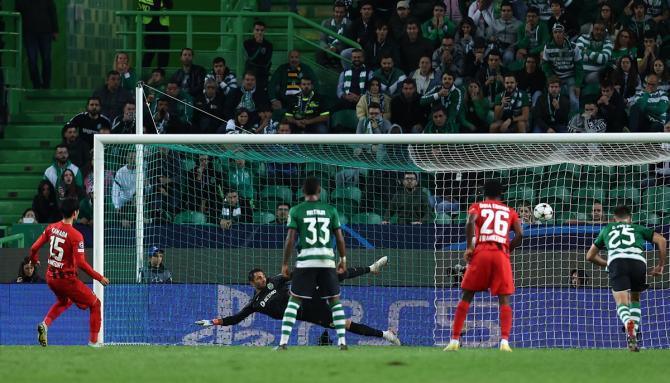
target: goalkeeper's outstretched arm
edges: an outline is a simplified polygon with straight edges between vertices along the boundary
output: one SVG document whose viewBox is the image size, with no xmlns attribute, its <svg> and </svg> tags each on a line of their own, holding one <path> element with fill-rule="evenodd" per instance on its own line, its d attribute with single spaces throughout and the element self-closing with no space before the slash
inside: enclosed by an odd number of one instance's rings
<svg viewBox="0 0 670 383">
<path fill-rule="evenodd" d="M 209 320 L 204 320 L 206 319 L 196 321 L 195 324 L 205 327 L 213 326 L 217 325 L 224 326 L 229 326 L 238 324 L 249 316 L 254 313 L 252 306 L 252 302 L 249 302 L 241 311 L 234 315 L 222 318 L 218 318 Z"/>
</svg>

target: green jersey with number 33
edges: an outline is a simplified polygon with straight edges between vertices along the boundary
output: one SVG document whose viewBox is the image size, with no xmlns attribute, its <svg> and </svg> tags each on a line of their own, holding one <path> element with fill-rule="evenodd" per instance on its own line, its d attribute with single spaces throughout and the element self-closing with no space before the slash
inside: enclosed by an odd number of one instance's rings
<svg viewBox="0 0 670 383">
<path fill-rule="evenodd" d="M 646 259 L 644 253 L 646 241 L 652 242 L 654 231 L 641 225 L 624 223 L 611 223 L 602 229 L 594 243 L 594 245 L 600 249 L 606 248 L 608 254 L 607 261 L 608 266 L 613 259 L 625 258 L 638 260 L 646 263 Z"/>
<path fill-rule="evenodd" d="M 297 205 L 290 209 L 287 227 L 297 230 L 299 236 L 298 245 L 298 252 L 296 268 L 319 267 L 321 268 L 328 267 L 336 268 L 335 256 L 332 243 L 333 237 L 332 232 L 341 227 L 337 210 L 333 207 L 320 201 L 306 201 Z"/>
</svg>

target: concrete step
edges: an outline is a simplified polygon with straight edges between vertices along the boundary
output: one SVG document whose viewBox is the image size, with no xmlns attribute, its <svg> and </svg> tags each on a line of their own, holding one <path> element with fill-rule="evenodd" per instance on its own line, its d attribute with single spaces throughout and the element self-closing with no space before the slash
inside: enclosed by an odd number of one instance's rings
<svg viewBox="0 0 670 383">
<path fill-rule="evenodd" d="M 3 185 L 3 189 L 7 190 L 16 189 L 31 189 L 36 192 L 39 181 L 43 178 L 39 175 L 30 175 L 12 176 L 4 175 L 0 174 L 0 185 Z M 47 166 L 44 166 L 44 171 Z"/>
<path fill-rule="evenodd" d="M 17 200 L 32 201 L 32 198 L 36 195 L 37 191 L 37 186 L 42 177 L 35 178 L 35 183 L 34 188 L 24 188 L 20 189 L 15 185 L 10 185 L 11 187 L 4 191 L 0 194 L 0 198 L 4 198 L 12 200 Z"/>
<path fill-rule="evenodd" d="M 53 150 L 46 151 L 42 150 L 2 150 L 0 153 L 0 163 L 13 164 L 21 164 L 25 163 L 27 158 L 32 163 L 36 163 L 40 162 L 45 164 L 45 169 L 53 160 Z"/>
<path fill-rule="evenodd" d="M 0 149 L 12 150 L 13 149 L 45 149 L 54 150 L 52 149 L 62 141 L 56 138 L 48 139 L 26 138 L 9 138 L 7 139 L 0 140 Z"/>
<path fill-rule="evenodd" d="M 26 175 L 31 174 L 38 175 L 42 175 L 45 170 L 47 166 L 41 163 L 34 164 L 36 163 L 28 164 L 23 163 L 15 164 L 6 164 L 2 163 L 4 164 L 0 164 L 0 175 L 8 176 L 12 175 Z"/>
<path fill-rule="evenodd" d="M 5 133 L 5 139 L 34 139 L 51 141 L 53 139 L 60 140 L 61 136 L 62 124 L 56 124 L 52 123 L 45 123 L 37 124 L 33 123 L 29 124 L 21 124 L 13 123 L 7 126 Z"/>
</svg>

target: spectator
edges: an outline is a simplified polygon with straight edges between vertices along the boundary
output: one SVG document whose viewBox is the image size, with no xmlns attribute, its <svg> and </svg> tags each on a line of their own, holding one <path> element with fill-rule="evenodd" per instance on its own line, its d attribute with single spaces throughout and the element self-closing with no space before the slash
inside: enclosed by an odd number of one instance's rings
<svg viewBox="0 0 670 383">
<path fill-rule="evenodd" d="M 208 78 L 205 82 L 205 89 L 204 93 L 197 96 L 193 102 L 195 111 L 193 117 L 193 124 L 194 132 L 201 133 L 215 133 L 222 124 L 224 116 L 224 90 L 219 91 L 220 87 L 213 78 Z"/>
<path fill-rule="evenodd" d="M 82 225 L 93 226 L 93 192 L 92 191 L 88 192 L 85 192 L 83 197 L 80 202 L 80 212 L 78 216 L 78 223 Z"/>
<path fill-rule="evenodd" d="M 461 117 L 462 132 L 473 133 L 488 133 L 491 122 L 491 111 L 492 107 L 487 98 L 483 97 L 480 84 L 476 80 L 471 80 L 467 87 L 467 91 L 465 94 L 463 110 Z"/>
<path fill-rule="evenodd" d="M 466 2 L 458 0 L 444 0 L 446 17 L 447 17 L 451 20 L 456 23 L 460 23 L 467 15 Z"/>
<path fill-rule="evenodd" d="M 85 197 L 85 193 L 81 187 L 75 183 L 75 176 L 73 171 L 69 169 L 65 169 L 62 173 L 59 179 L 58 185 L 56 187 L 56 192 L 59 206 L 65 199 L 75 199 L 79 201 Z"/>
<path fill-rule="evenodd" d="M 528 201 L 524 200 L 520 204 L 517 208 L 518 214 L 522 224 L 532 224 L 536 223 L 532 207 Z"/>
<path fill-rule="evenodd" d="M 645 50 L 643 43 L 645 35 L 649 34 L 653 35 L 655 40 L 655 35 L 657 31 L 657 27 L 656 23 L 646 12 L 647 6 L 643 0 L 635 0 L 630 3 L 626 9 L 630 9 L 632 6 L 632 12 L 623 22 L 623 26 L 631 30 L 632 31 L 634 40 L 637 41 L 637 46 L 638 58 L 642 58 Z"/>
<path fill-rule="evenodd" d="M 328 124 L 330 112 L 325 107 L 321 98 L 313 89 L 313 80 L 308 77 L 303 77 L 300 82 L 301 91 L 297 96 L 294 104 L 290 107 L 288 112 L 285 114 L 286 118 L 294 127 L 299 133 L 322 134 L 328 133 Z"/>
<path fill-rule="evenodd" d="M 512 6 L 509 0 L 504 0 L 500 7 L 500 17 L 494 19 L 493 23 L 490 27 L 491 34 L 490 39 L 494 42 L 496 46 L 502 53 L 503 63 L 508 64 L 514 61 L 517 42 L 517 33 L 521 26 L 521 22 L 514 18 Z"/>
<path fill-rule="evenodd" d="M 41 180 L 38 186 L 36 195 L 33 199 L 32 208 L 35 213 L 37 222 L 39 223 L 46 224 L 59 221 L 62 217 L 58 208 L 54 186 L 47 180 Z"/>
<path fill-rule="evenodd" d="M 216 133 L 223 134 L 221 133 L 232 134 L 239 134 L 252 133 L 253 129 L 253 124 L 251 121 L 248 110 L 244 108 L 240 108 L 236 110 L 234 119 L 231 119 L 226 123 L 224 131 L 224 125 L 221 125 Z"/>
<path fill-rule="evenodd" d="M 463 72 L 464 57 L 460 48 L 456 46 L 453 37 L 449 36 L 445 36 L 442 40 L 441 46 L 433 52 L 432 61 L 433 67 L 437 73 L 452 72 L 456 77 L 455 82 L 459 87 L 463 81 L 461 75 Z M 439 80 L 439 74 L 438 76 L 438 82 Z"/>
<path fill-rule="evenodd" d="M 77 127 L 66 124 L 62 130 L 62 137 L 63 139 L 62 144 L 66 145 L 68 150 L 68 157 L 71 162 L 79 168 L 84 168 L 91 159 L 89 156 L 90 152 L 90 148 L 79 136 Z"/>
<path fill-rule="evenodd" d="M 605 117 L 609 132 L 623 132 L 628 125 L 628 117 L 626 113 L 625 100 L 614 88 L 613 84 L 610 82 L 601 83 L 600 90 L 600 95 L 597 101 L 597 105 L 601 115 Z"/>
<path fill-rule="evenodd" d="M 124 52 L 117 52 L 115 56 L 114 63 L 114 70 L 118 72 L 120 76 L 121 82 L 121 88 L 133 94 L 137 85 L 137 77 L 135 72 L 130 66 L 128 53 Z"/>
<path fill-rule="evenodd" d="M 111 129 L 114 134 L 134 134 L 136 130 L 135 127 L 135 121 L 136 107 L 135 102 L 130 100 L 125 103 L 123 110 L 123 114 L 115 118 L 112 124 Z"/>
<path fill-rule="evenodd" d="M 530 12 L 530 8 L 537 8 L 540 19 L 544 22 L 548 21 L 551 16 L 551 12 L 548 0 L 527 0 L 528 6 Z"/>
<path fill-rule="evenodd" d="M 22 24 L 23 42 L 25 46 L 31 80 L 34 89 L 46 89 L 50 88 L 52 61 L 51 58 L 51 44 L 58 36 L 59 31 L 55 4 L 53 0 L 18 0 L 15 4 L 15 10 L 21 14 Z M 38 52 L 41 59 L 41 66 L 42 72 L 40 77 L 38 66 Z"/>
<path fill-rule="evenodd" d="M 447 111 L 442 105 L 437 105 L 433 110 L 431 114 L 431 120 L 427 124 L 423 132 L 429 134 L 448 134 L 459 133 L 459 126 L 455 124 L 448 124 L 447 117 Z"/>
<path fill-rule="evenodd" d="M 186 131 L 186 127 L 177 116 L 169 112 L 170 100 L 164 96 L 156 101 L 155 111 L 152 117 L 154 125 L 155 125 L 156 133 L 161 134 L 174 134 Z"/>
<path fill-rule="evenodd" d="M 411 13 L 410 6 L 410 1 L 398 1 L 396 5 L 396 12 L 391 16 L 389 20 L 389 24 L 391 27 L 391 35 L 395 41 L 399 41 L 403 39 L 406 35 L 406 27 L 407 21 L 411 20 L 410 13 Z"/>
<path fill-rule="evenodd" d="M 359 7 L 360 17 L 353 20 L 345 31 L 344 36 L 358 43 L 363 47 L 367 46 L 375 40 L 375 28 L 374 9 L 371 1 L 367 0 L 359 1 Z M 351 47 L 343 51 L 342 54 L 346 59 L 353 51 Z M 342 65 L 345 70 L 349 68 L 349 64 L 343 60 Z"/>
<path fill-rule="evenodd" d="M 641 73 L 642 76 L 646 76 L 646 75 L 651 73 L 656 74 L 659 80 L 658 89 L 663 91 L 667 93 L 670 88 L 668 70 L 667 72 L 665 64 L 662 59 L 658 58 L 653 61 L 650 71 L 645 73 Z"/>
<path fill-rule="evenodd" d="M 637 48 L 635 39 L 631 30 L 627 28 L 622 28 L 616 36 L 612 52 L 612 62 L 616 63 L 621 58 L 625 56 L 633 57 L 637 58 Z"/>
<path fill-rule="evenodd" d="M 182 92 L 189 94 L 193 98 L 203 93 L 204 83 L 204 79 L 206 75 L 206 70 L 201 66 L 193 63 L 193 59 L 194 53 L 192 48 L 183 48 L 181 51 L 180 59 L 182 66 L 172 76 L 170 80 L 178 85 Z"/>
<path fill-rule="evenodd" d="M 603 133 L 608 130 L 607 121 L 605 117 L 600 112 L 597 105 L 597 101 L 594 99 L 588 99 L 584 101 L 584 112 L 573 117 L 568 124 L 568 131 L 571 133 Z"/>
<path fill-rule="evenodd" d="M 134 198 L 136 190 L 136 153 L 131 151 L 126 154 L 126 164 L 117 171 L 114 178 L 114 182 L 112 188 L 112 202 L 115 209 L 119 212 L 123 209 L 130 210 L 129 206 L 134 205 Z"/>
<path fill-rule="evenodd" d="M 515 73 L 518 83 L 518 87 L 529 95 L 532 105 L 535 105 L 538 99 L 546 87 L 547 82 L 544 73 L 538 68 L 539 61 L 539 57 L 532 55 L 527 55 L 525 61 L 524 68 L 521 70 Z"/>
<path fill-rule="evenodd" d="M 246 56 L 245 73 L 254 72 L 254 87 L 258 87 L 261 92 L 265 92 L 267 88 L 273 50 L 273 45 L 264 38 L 266 27 L 264 22 L 258 20 L 254 22 L 253 33 L 253 38 L 244 41 L 243 45 L 245 50 Z"/>
<path fill-rule="evenodd" d="M 287 224 L 289 215 L 290 205 L 285 203 L 281 203 L 277 205 L 275 213 L 275 219 L 274 223 L 277 224 L 283 225 Z"/>
<path fill-rule="evenodd" d="M 486 43 L 481 37 L 475 37 L 474 39 L 473 50 L 464 55 L 461 76 L 468 78 L 476 78 L 477 74 L 486 68 L 488 64 L 485 54 Z"/>
<path fill-rule="evenodd" d="M 400 42 L 400 53 L 402 58 L 402 62 L 398 66 L 406 73 L 415 69 L 414 67 L 419 61 L 421 57 L 426 56 L 431 57 L 433 50 L 433 45 L 431 41 L 421 36 L 418 21 L 412 19 L 407 22 L 406 29 L 406 35 Z"/>
<path fill-rule="evenodd" d="M 93 97 L 98 97 L 101 103 L 101 112 L 111 121 L 121 114 L 126 101 L 133 99 L 132 98 L 131 94 L 120 86 L 120 74 L 115 71 L 110 71 L 107 75 L 106 84 L 93 93 Z"/>
<path fill-rule="evenodd" d="M 667 93 L 658 89 L 659 79 L 657 75 L 652 73 L 646 76 L 644 89 L 640 91 L 633 97 L 628 100 L 628 104 L 630 107 L 630 122 L 629 127 L 632 132 L 662 132 L 665 123 L 667 119 L 667 113 L 669 102 Z"/>
<path fill-rule="evenodd" d="M 253 200 L 255 197 L 255 191 L 253 183 L 253 178 L 252 171 L 246 167 L 246 161 L 242 159 L 236 159 L 234 162 L 234 167 L 228 171 L 228 185 L 235 190 L 240 197 L 246 200 Z"/>
<path fill-rule="evenodd" d="M 560 24 L 564 29 L 567 38 L 571 40 L 577 36 L 579 32 L 579 28 L 577 22 L 572 15 L 566 12 L 563 0 L 549 0 L 551 16 L 547 21 L 548 30 L 553 31 L 556 24 Z"/>
<path fill-rule="evenodd" d="M 207 217 L 208 222 L 215 222 L 219 211 L 221 207 L 217 205 L 216 191 L 217 181 L 220 175 L 214 168 L 214 166 L 208 155 L 200 154 L 196 165 L 186 176 L 185 195 L 198 196 L 198 198 L 185 198 L 185 210 L 201 212 Z"/>
<path fill-rule="evenodd" d="M 471 3 L 468 9 L 468 16 L 472 19 L 476 26 L 478 36 L 485 38 L 490 33 L 486 30 L 494 23 L 494 0 L 476 0 Z"/>
<path fill-rule="evenodd" d="M 464 54 L 467 54 L 472 52 L 474 48 L 474 39 L 476 35 L 476 27 L 473 20 L 467 16 L 461 20 L 457 28 L 457 33 L 455 36 L 455 43 L 459 51 Z M 433 55 L 433 63 L 435 66 L 435 52 Z M 442 43 L 444 48 L 445 41 L 443 37 Z"/>
<path fill-rule="evenodd" d="M 517 30 L 517 51 L 516 56 L 519 61 L 529 55 L 541 55 L 545 46 L 549 41 L 549 32 L 545 23 L 541 21 L 539 17 L 540 11 L 534 7 L 530 7 L 527 12 L 525 24 Z"/>
<path fill-rule="evenodd" d="M 345 69 L 339 76 L 337 90 L 337 96 L 340 101 L 337 108 L 338 110 L 345 109 L 349 109 L 354 110 L 361 96 L 366 90 L 366 83 L 372 76 L 372 71 L 367 69 L 364 63 L 364 54 L 362 50 L 358 49 L 354 49 L 351 53 L 351 65 L 349 69 Z"/>
<path fill-rule="evenodd" d="M 342 2 L 336 1 L 333 6 L 333 12 L 332 17 L 325 20 L 321 23 L 321 26 L 338 34 L 339 35 L 344 35 L 345 30 L 349 27 L 350 21 L 347 17 L 347 12 L 345 4 Z M 320 41 L 320 47 L 333 53 L 339 54 L 344 49 L 344 45 L 335 37 L 322 33 L 321 32 Z M 339 66 L 339 61 L 338 59 L 322 50 L 318 50 L 316 54 L 316 62 L 323 66 L 334 68 Z"/>
<path fill-rule="evenodd" d="M 456 32 L 456 24 L 446 16 L 446 8 L 444 3 L 434 3 L 432 17 L 421 25 L 421 30 L 424 37 L 432 42 L 435 46 L 441 41 L 444 36 L 453 36 Z"/>
<path fill-rule="evenodd" d="M 140 276 L 143 283 L 155 284 L 172 283 L 172 272 L 165 268 L 164 262 L 165 252 L 156 246 L 152 246 L 148 251 L 150 258 L 148 266 L 144 267 L 140 270 Z"/>
<path fill-rule="evenodd" d="M 176 162 L 176 166 L 158 166 L 156 174 L 154 187 L 155 193 L 150 197 L 154 200 L 154 204 L 151 214 L 153 214 L 153 222 L 157 224 L 167 224 L 172 222 L 176 214 L 179 213 L 181 206 L 181 193 L 180 188 L 182 183 L 180 162 Z"/>
<path fill-rule="evenodd" d="M 388 134 L 391 129 L 391 123 L 387 120 L 383 118 L 379 104 L 372 103 L 368 105 L 367 117 L 359 120 L 356 131 L 356 134 Z M 354 148 L 354 156 L 358 157 L 363 154 L 369 156 L 378 156 L 375 158 L 382 158 L 383 154 L 380 150 L 383 145 L 378 145 L 359 145 Z"/>
<path fill-rule="evenodd" d="M 383 22 L 377 22 L 375 30 L 375 39 L 371 41 L 368 45 L 364 47 L 365 52 L 367 52 L 366 59 L 366 66 L 371 70 L 378 70 L 381 66 L 381 61 L 383 57 L 388 56 L 392 57 L 394 63 L 400 63 L 401 59 L 399 53 L 399 48 L 395 41 L 389 37 L 389 28 L 387 24 Z"/>
<path fill-rule="evenodd" d="M 162 92 L 165 92 L 165 88 L 167 84 L 165 76 L 165 71 L 161 68 L 156 68 L 152 70 L 151 76 L 148 80 L 146 84 L 151 88 L 145 90 L 147 93 L 147 103 L 153 103 L 156 98 L 156 93 L 155 89 Z"/>
<path fill-rule="evenodd" d="M 256 124 L 254 124 L 254 129 L 255 133 L 260 134 L 276 134 L 279 126 L 279 121 L 275 121 L 272 117 L 272 111 L 270 105 L 261 105 L 257 110 L 259 117 L 259 122 Z"/>
<path fill-rule="evenodd" d="M 89 147 L 93 148 L 93 135 L 98 133 L 101 127 L 106 127 L 111 128 L 111 121 L 105 116 L 100 114 L 101 106 L 101 98 L 94 96 L 88 98 L 87 103 L 87 111 L 74 116 L 66 125 L 69 125 L 77 127 L 79 136 Z"/>
<path fill-rule="evenodd" d="M 576 269 L 572 269 L 569 274 L 569 281 L 570 287 L 575 288 L 582 288 L 588 285 L 588 280 L 589 276 L 584 270 Z"/>
<path fill-rule="evenodd" d="M 670 162 L 668 161 L 652 164 L 650 165 L 649 172 L 646 176 L 640 183 L 640 189 L 644 190 L 650 187 L 666 185 L 670 185 Z M 670 122 L 664 125 L 664 133 L 670 133 Z M 670 150 L 670 145 L 666 144 L 661 144 L 661 149 L 666 151 Z"/>
<path fill-rule="evenodd" d="M 617 67 L 612 76 L 615 89 L 621 94 L 623 98 L 627 100 L 635 95 L 640 84 L 640 77 L 639 77 L 636 63 L 632 57 L 628 56 L 623 56 L 618 61 Z"/>
<path fill-rule="evenodd" d="M 252 123 L 256 122 L 258 118 L 256 107 L 262 105 L 269 105 L 270 103 L 266 91 L 256 82 L 256 75 L 252 72 L 246 72 L 243 77 L 242 86 L 232 90 L 226 98 L 224 109 L 224 115 L 226 119 L 233 118 L 236 109 L 245 108 L 250 112 L 250 116 Z"/>
<path fill-rule="evenodd" d="M 394 66 L 393 56 L 385 54 L 381 59 L 381 68 L 377 69 L 373 74 L 373 77 L 379 80 L 381 87 L 381 92 L 387 95 L 392 96 L 396 95 L 399 90 L 399 86 L 406 77 L 402 70 L 399 69 Z"/>
<path fill-rule="evenodd" d="M 476 76 L 477 81 L 482 84 L 483 96 L 489 99 L 492 105 L 493 104 L 497 95 L 504 90 L 504 77 L 507 73 L 507 72 L 502 65 L 501 55 L 499 51 L 494 49 L 489 52 L 486 61 L 486 65 L 480 69 Z"/>
<path fill-rule="evenodd" d="M 499 94 L 496 98 L 494 110 L 494 121 L 491 125 L 491 133 L 504 133 L 512 131 L 519 133 L 526 133 L 528 129 L 530 109 L 530 101 L 527 93 L 518 89 L 516 79 L 514 75 L 507 75 L 504 77 L 505 91 Z"/>
<path fill-rule="evenodd" d="M 536 104 L 533 108 L 534 130 L 541 133 L 563 133 L 567 132 L 567 128 L 570 110 L 570 103 L 567 97 L 561 95 L 560 81 L 557 77 L 553 77 L 548 80 L 548 89 L 538 100 Z"/>
<path fill-rule="evenodd" d="M 311 79 L 313 89 L 318 89 L 318 82 L 317 77 L 312 69 L 306 64 L 300 62 L 300 52 L 296 50 L 291 50 L 288 54 L 288 63 L 280 65 L 272 75 L 268 89 L 270 99 L 273 110 L 287 109 L 297 102 L 297 97 L 301 89 L 301 79 L 307 77 Z"/>
<path fill-rule="evenodd" d="M 214 57 L 212 65 L 212 71 L 205 76 L 205 87 L 208 79 L 210 79 L 215 81 L 217 88 L 217 93 L 221 94 L 223 100 L 223 96 L 227 96 L 232 90 L 238 87 L 236 75 L 226 65 L 226 60 L 222 57 Z"/>
<path fill-rule="evenodd" d="M 17 278 L 12 283 L 45 283 L 44 279 L 40 277 L 36 270 L 36 265 L 32 264 L 31 260 L 29 256 L 24 258 L 19 267 L 18 274 Z"/>
<path fill-rule="evenodd" d="M 368 117 L 368 106 L 374 103 L 379 105 L 382 115 L 385 120 L 390 120 L 391 114 L 391 98 L 389 95 L 381 93 L 381 88 L 380 79 L 374 78 L 368 81 L 367 89 L 368 89 L 364 96 L 360 98 L 356 108 L 356 114 L 359 120 Z"/>
<path fill-rule="evenodd" d="M 170 18 L 166 15 L 160 16 L 142 16 L 142 24 L 144 24 L 144 40 L 144 46 L 146 50 L 143 57 L 142 66 L 145 68 L 151 67 L 154 55 L 157 54 L 157 67 L 162 68 L 167 67 L 169 58 L 170 36 L 168 33 L 170 24 Z M 138 10 L 143 11 L 165 11 L 173 8 L 173 0 L 138 0 Z M 152 32 L 163 32 L 160 34 L 152 34 Z M 160 53 L 153 50 L 162 50 Z"/>
<path fill-rule="evenodd" d="M 44 179 L 49 181 L 54 188 L 58 185 L 58 181 L 65 170 L 70 169 L 74 173 L 76 184 L 83 187 L 83 179 L 78 167 L 69 160 L 68 146 L 65 144 L 60 144 L 55 147 L 54 163 L 44 171 Z"/>
<path fill-rule="evenodd" d="M 33 208 L 27 208 L 23 213 L 21 217 L 18 221 L 18 223 L 23 224 L 31 224 L 38 223 L 36 220 L 36 214 Z"/>
<path fill-rule="evenodd" d="M 412 172 L 405 172 L 402 183 L 403 187 L 398 193 L 393 196 L 389 208 L 385 214 L 385 220 L 383 223 L 388 224 L 393 217 L 397 217 L 397 224 L 421 224 L 430 222 L 431 216 L 430 207 L 428 197 L 418 186 L 417 174 Z"/>
<path fill-rule="evenodd" d="M 180 88 L 179 83 L 172 80 L 167 82 L 166 91 L 166 96 L 165 96 L 169 103 L 169 111 L 173 116 L 178 118 L 182 124 L 187 125 L 191 123 L 193 115 L 193 99 L 189 93 Z"/>
<path fill-rule="evenodd" d="M 590 35 L 581 35 L 578 39 L 576 45 L 582 56 L 582 60 L 584 72 L 584 78 L 587 84 L 594 84 L 598 83 L 600 79 L 600 75 L 609 63 L 612 56 L 613 45 L 606 33 L 605 25 L 603 20 L 596 20 L 593 24 Z"/>
<path fill-rule="evenodd" d="M 599 19 L 603 22 L 607 36 L 611 41 L 615 41 L 617 34 L 621 28 L 620 22 L 620 18 L 615 15 L 614 11 L 613 6 L 608 0 L 599 4 L 599 10 L 598 17 L 595 17 L 595 19 Z M 587 33 L 592 30 L 593 22 L 589 23 L 583 24 L 582 23 L 581 30 L 583 34 Z M 582 10 L 581 15 L 582 13 L 584 17 L 588 16 Z M 590 16 L 595 16 L 595 14 L 591 12 Z"/>
<path fill-rule="evenodd" d="M 463 101 L 463 94 L 462 90 L 454 85 L 454 75 L 449 72 L 442 73 L 442 84 L 438 87 L 434 88 L 421 97 L 421 105 L 430 105 L 433 109 L 437 106 L 443 106 L 447 114 L 448 131 L 459 131 L 458 127 L 456 126 L 459 120 Z"/>
<path fill-rule="evenodd" d="M 579 100 L 583 75 L 583 69 L 581 59 L 581 54 L 580 49 L 566 39 L 565 32 L 563 25 L 556 23 L 552 30 L 552 39 L 545 47 L 543 54 L 543 60 L 542 69 L 547 77 L 556 76 L 561 80 L 562 91 L 569 95 L 571 103 L 571 111 L 575 112 L 579 110 Z"/>
<path fill-rule="evenodd" d="M 604 213 L 603 205 L 600 200 L 596 199 L 592 201 L 592 206 L 591 211 L 586 221 L 582 220 L 574 219 L 569 220 L 564 223 L 568 224 L 605 224 L 610 221 Z"/>
<path fill-rule="evenodd" d="M 230 229 L 234 223 L 247 223 L 251 222 L 252 213 L 249 204 L 246 200 L 239 197 L 238 192 L 234 190 L 230 190 L 226 194 L 221 212 L 220 227 L 224 230 Z"/>
<path fill-rule="evenodd" d="M 390 120 L 392 124 L 400 126 L 403 133 L 420 133 L 424 128 L 427 112 L 426 107 L 421 105 L 420 100 L 420 96 L 417 92 L 416 84 L 413 79 L 404 79 L 400 94 L 394 97 L 391 102 L 391 109 L 393 112 Z"/>
<path fill-rule="evenodd" d="M 433 69 L 431 59 L 427 56 L 422 56 L 419 62 L 418 68 L 411 73 L 409 77 L 414 80 L 417 86 L 417 92 L 421 95 L 439 85 L 440 80 L 439 78 L 439 74 Z M 444 52 L 448 53 L 449 51 L 445 50 Z"/>
</svg>

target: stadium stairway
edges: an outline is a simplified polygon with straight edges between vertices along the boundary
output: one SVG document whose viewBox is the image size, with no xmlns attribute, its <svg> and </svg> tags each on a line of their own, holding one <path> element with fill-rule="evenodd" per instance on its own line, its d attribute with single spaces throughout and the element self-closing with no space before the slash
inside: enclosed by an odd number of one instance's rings
<svg viewBox="0 0 670 383">
<path fill-rule="evenodd" d="M 88 90 L 11 90 L 10 98 L 12 107 L 8 125 L 5 129 L 4 138 L 0 139 L 0 225 L 16 223 L 25 209 L 31 206 L 44 170 L 52 163 L 54 148 L 61 140 L 61 129 L 64 123 L 76 114 L 84 110 L 85 99 L 92 93 Z"/>
</svg>

